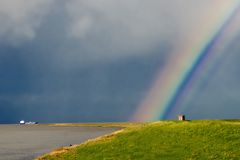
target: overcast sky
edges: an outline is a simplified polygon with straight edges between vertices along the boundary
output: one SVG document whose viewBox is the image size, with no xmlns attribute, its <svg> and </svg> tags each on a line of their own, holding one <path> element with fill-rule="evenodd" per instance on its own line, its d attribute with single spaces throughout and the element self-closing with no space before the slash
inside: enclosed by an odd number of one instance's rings
<svg viewBox="0 0 240 160">
<path fill-rule="evenodd" d="M 76 122 L 99 121 L 126 121 L 133 115 L 139 104 L 146 95 L 156 75 L 167 63 L 173 48 L 178 42 L 198 31 L 199 27 L 206 27 L 203 25 L 207 17 L 217 17 L 222 11 L 227 2 L 216 0 L 204 0 L 199 1 L 191 0 L 69 0 L 0 0 L 0 123 L 15 123 L 22 119 L 43 122 Z M 199 87 L 202 82 L 200 78 L 196 85 L 194 93 L 198 98 L 193 101 L 186 99 L 186 105 L 192 106 L 184 111 L 192 118 L 236 118 L 240 112 L 240 85 L 238 81 L 240 77 L 239 64 L 239 49 L 237 41 L 240 39 L 235 37 L 223 52 L 230 52 L 209 79 L 208 85 L 203 89 Z"/>
</svg>

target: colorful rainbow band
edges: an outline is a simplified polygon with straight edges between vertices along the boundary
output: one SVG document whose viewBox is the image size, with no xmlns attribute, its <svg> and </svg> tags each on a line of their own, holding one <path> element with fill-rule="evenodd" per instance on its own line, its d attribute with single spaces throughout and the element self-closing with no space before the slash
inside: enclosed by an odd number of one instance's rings
<svg viewBox="0 0 240 160">
<path fill-rule="evenodd" d="M 162 119 L 167 119 L 175 110 L 180 104 L 182 99 L 189 89 L 190 90 L 193 84 L 193 79 L 197 76 L 199 71 L 203 68 L 204 64 L 211 58 L 217 45 L 224 39 L 226 35 L 230 36 L 233 28 L 236 30 L 236 25 L 233 25 L 240 9 L 240 1 L 238 0 L 236 1 L 228 2 L 228 5 L 222 15 L 220 15 L 218 20 L 214 19 L 209 20 L 214 24 L 210 25 L 216 27 L 209 27 L 215 29 L 211 30 L 204 30 L 198 35 L 192 35 L 182 43 L 179 43 L 175 48 L 169 61 L 165 67 L 160 69 L 160 73 L 158 74 L 157 78 L 150 91 L 144 100 L 140 105 L 138 109 L 131 119 L 133 121 L 152 121 Z M 192 37 L 196 36 L 201 37 L 193 40 Z"/>
</svg>

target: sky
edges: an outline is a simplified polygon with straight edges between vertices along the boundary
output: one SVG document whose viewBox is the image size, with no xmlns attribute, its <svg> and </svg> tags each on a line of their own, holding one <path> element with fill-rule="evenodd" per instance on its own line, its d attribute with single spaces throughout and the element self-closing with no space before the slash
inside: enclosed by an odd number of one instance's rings
<svg viewBox="0 0 240 160">
<path fill-rule="evenodd" d="M 160 70 L 168 63 L 171 56 L 182 53 L 172 52 L 178 44 L 190 38 L 194 39 L 198 32 L 203 29 L 214 30 L 210 24 L 206 23 L 206 19 L 214 20 L 223 13 L 227 2 L 223 0 L 200 0 L 149 0 L 145 1 L 139 0 L 66 0 L 0 0 L 0 123 L 16 123 L 22 119 L 29 121 L 38 121 L 42 123 L 57 122 L 85 122 L 128 121 L 138 108 L 140 104 L 147 95 L 150 88 Z M 198 77 L 193 88 L 183 100 L 184 109 L 180 110 L 193 119 L 238 118 L 240 111 L 240 85 L 238 81 L 240 77 L 239 62 L 240 58 L 238 41 L 240 37 L 236 32 L 234 38 L 228 38 L 225 47 L 219 51 L 225 56 L 212 68 L 211 74 L 203 74 Z M 175 118 L 174 114 L 168 118 Z M 200 86 L 204 83 L 204 87 Z"/>
</svg>

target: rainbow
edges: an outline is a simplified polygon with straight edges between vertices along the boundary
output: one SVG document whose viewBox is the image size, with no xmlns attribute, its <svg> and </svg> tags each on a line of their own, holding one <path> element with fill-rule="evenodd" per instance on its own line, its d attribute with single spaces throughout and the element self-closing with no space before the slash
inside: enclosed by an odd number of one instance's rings
<svg viewBox="0 0 240 160">
<path fill-rule="evenodd" d="M 180 104 L 182 99 L 191 88 L 193 88 L 194 83 L 193 83 L 198 74 L 203 71 L 203 67 L 215 56 L 215 57 L 225 53 L 219 52 L 223 47 L 223 44 L 227 45 L 226 39 L 232 39 L 237 31 L 240 25 L 236 19 L 239 18 L 237 13 L 239 12 L 240 8 L 240 0 L 234 1 L 221 1 L 225 7 L 222 10 L 221 14 L 216 17 L 210 18 L 206 22 L 209 26 L 196 33 L 193 33 L 177 44 L 174 48 L 168 62 L 164 67 L 160 69 L 152 86 L 145 99 L 142 101 L 137 110 L 131 119 L 133 121 L 152 121 L 162 119 L 167 119 L 169 115 L 175 112 Z"/>
</svg>

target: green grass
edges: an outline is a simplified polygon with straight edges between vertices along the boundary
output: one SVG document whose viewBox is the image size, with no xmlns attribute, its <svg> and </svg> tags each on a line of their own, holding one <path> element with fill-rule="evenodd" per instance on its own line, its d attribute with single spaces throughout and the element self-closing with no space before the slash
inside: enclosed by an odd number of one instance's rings
<svg viewBox="0 0 240 160">
<path fill-rule="evenodd" d="M 162 160 L 177 160 L 181 159 L 188 160 L 193 160 L 197 159 L 204 160 L 204 159 L 209 160 L 213 159 L 218 160 L 222 159 L 229 160 L 240 160 L 240 121 L 223 121 L 217 120 L 215 121 L 187 121 L 183 122 L 173 121 L 167 121 L 133 125 L 116 134 L 103 137 L 99 139 L 82 144 L 76 147 L 61 149 L 48 155 L 43 156 L 40 160 Z"/>
</svg>

